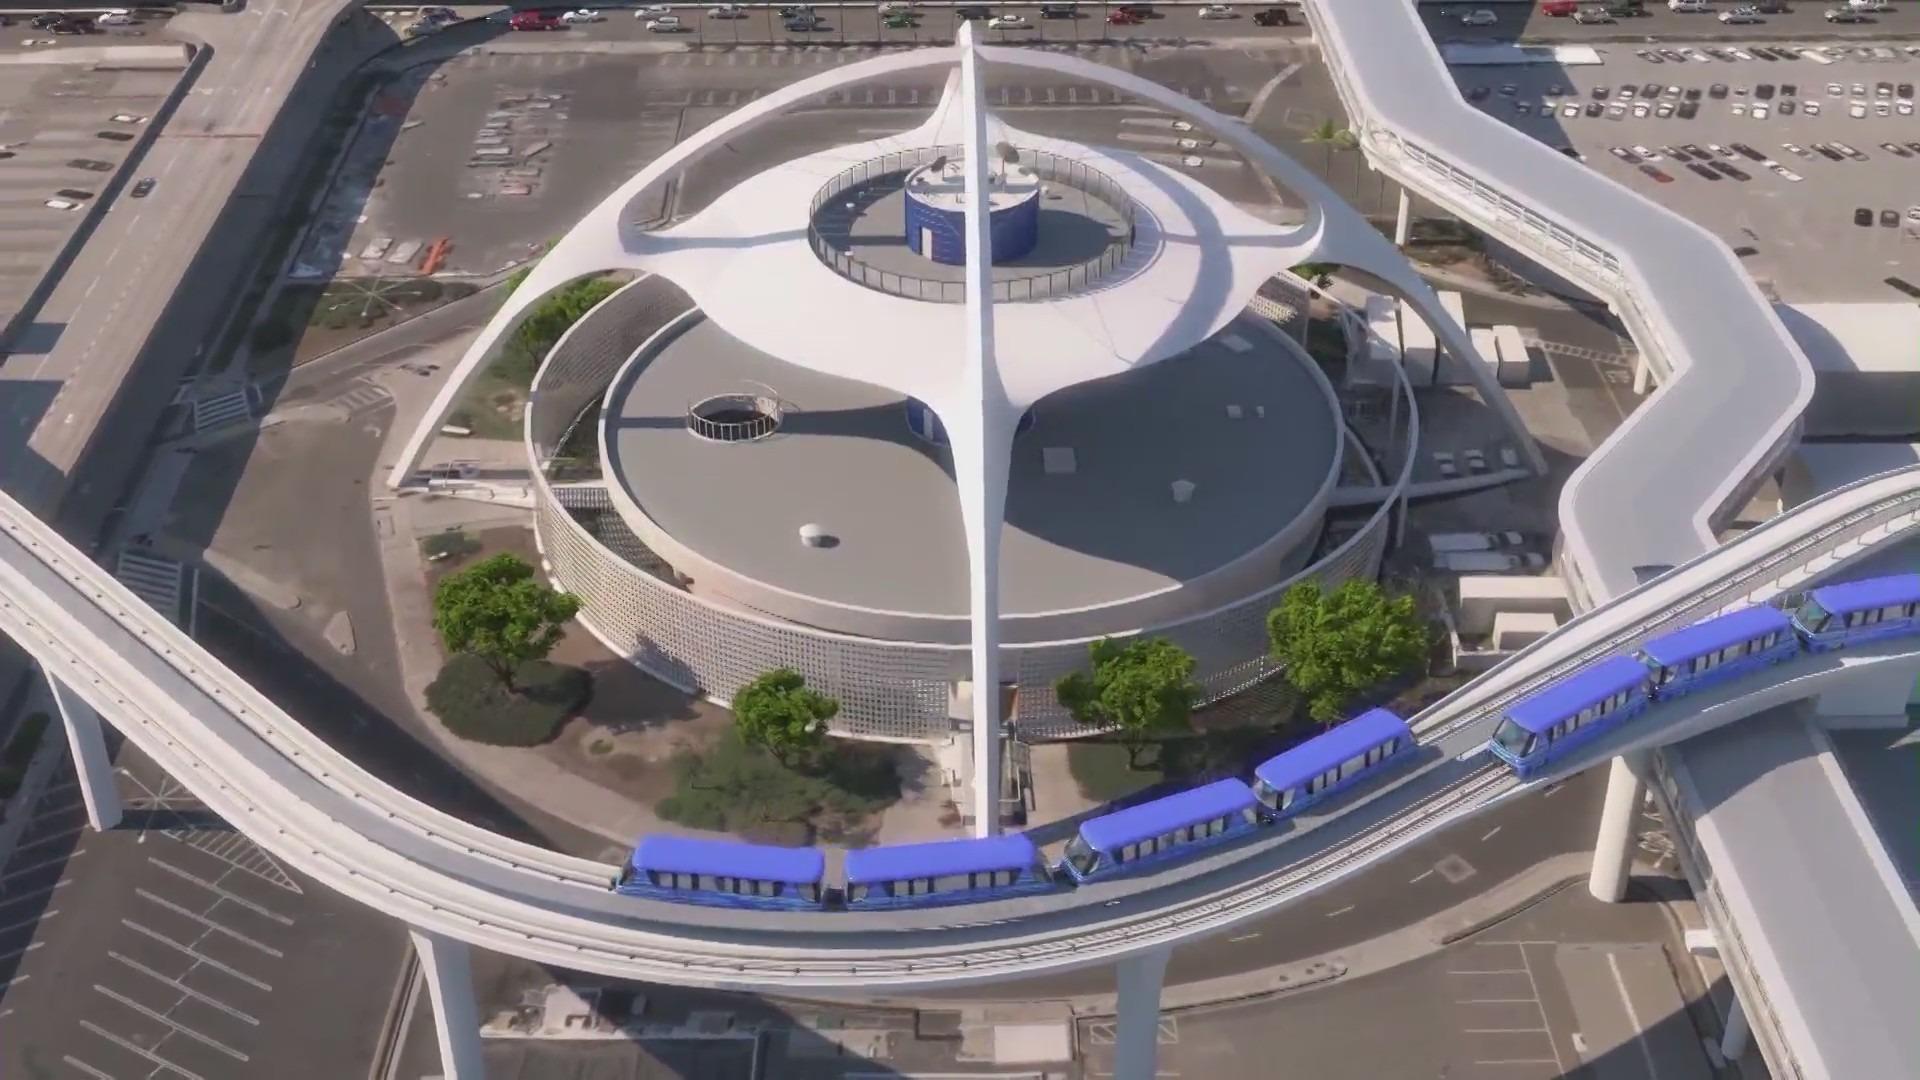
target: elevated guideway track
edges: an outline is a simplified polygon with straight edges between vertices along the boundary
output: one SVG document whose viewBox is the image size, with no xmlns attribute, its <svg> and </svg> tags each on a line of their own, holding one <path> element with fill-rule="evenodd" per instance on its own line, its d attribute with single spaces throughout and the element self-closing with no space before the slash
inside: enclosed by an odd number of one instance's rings
<svg viewBox="0 0 1920 1080">
<path fill-rule="evenodd" d="M 1679 564 L 1716 545 L 1716 535 L 1793 448 L 1815 383 L 1810 363 L 1727 245 L 1699 225 L 1474 108 L 1463 99 L 1411 0 L 1306 0 L 1305 9 L 1368 160 L 1396 181 L 1604 299 L 1623 320 L 1660 387 L 1566 482 L 1559 505 L 1566 573 L 1580 607 L 1601 603 L 1634 587 L 1634 567 Z"/>
<path fill-rule="evenodd" d="M 620 977 L 750 988 L 776 981 L 791 989 L 955 986 L 1104 963 L 1220 930 L 1283 904 L 1522 790 L 1516 780 L 1472 749 L 1483 742 L 1501 704 L 1590 656 L 1735 603 L 1766 598 L 1920 528 L 1920 467 L 1863 481 L 1785 515 L 1616 602 L 1588 613 L 1416 720 L 1430 763 L 1315 828 L 1271 838 L 1126 887 L 962 908 L 846 916 L 725 911 L 632 900 L 606 891 L 616 868 L 514 842 L 458 821 L 387 787 L 320 741 L 12 500 L 0 497 L 0 628 L 208 805 L 279 858 L 330 887 L 434 934 L 545 963 Z"/>
</svg>

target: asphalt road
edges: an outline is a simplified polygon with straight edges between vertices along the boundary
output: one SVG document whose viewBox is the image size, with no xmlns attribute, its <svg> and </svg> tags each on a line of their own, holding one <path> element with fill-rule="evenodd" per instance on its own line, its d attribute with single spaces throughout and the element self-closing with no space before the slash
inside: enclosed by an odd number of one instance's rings
<svg viewBox="0 0 1920 1080">
<path fill-rule="evenodd" d="M 453 26 L 437 36 L 459 43 L 485 40 L 508 33 L 515 37 L 562 36 L 589 41 L 669 40 L 691 45 L 744 43 L 821 44 L 882 42 L 897 45 L 931 44 L 954 41 L 958 24 L 952 6 L 924 5 L 910 27 L 888 29 L 874 3 L 840 4 L 815 3 L 815 9 L 823 22 L 811 31 L 788 31 L 772 6 L 749 11 L 742 19 L 709 18 L 710 5 L 676 5 L 673 13 L 683 27 L 676 33 L 654 33 L 631 10 L 606 9 L 604 21 L 578 24 L 550 32 L 511 32 L 502 24 L 483 22 Z M 1025 28 L 985 30 L 980 40 L 990 44 L 1018 44 L 1111 41 L 1202 41 L 1226 39 L 1299 39 L 1309 35 L 1302 16 L 1294 9 L 1294 24 L 1286 27 L 1258 27 L 1252 16 L 1271 4 L 1230 4 L 1236 16 L 1229 19 L 1200 19 L 1197 6 L 1163 7 L 1140 25 L 1113 25 L 1106 21 L 1114 5 L 1083 3 L 1077 19 L 1041 19 L 1035 6 L 1023 4 L 1002 9 L 989 2 L 987 8 L 1021 13 L 1029 25 Z M 395 26 L 405 26 L 405 17 L 393 20 Z"/>
<path fill-rule="evenodd" d="M 1208 980 L 1309 959 L 1397 930 L 1457 905 L 1555 855 L 1591 848 L 1605 785 L 1604 773 L 1594 772 L 1576 778 L 1554 790 L 1507 806 L 1426 840 L 1355 877 L 1237 930 L 1181 947 L 1173 952 L 1166 977 L 1169 984 Z M 1113 992 L 1113 970 L 1098 968 L 929 996 L 960 1000 L 1038 1000 Z"/>
<path fill-rule="evenodd" d="M 99 835 L 87 829 L 78 789 L 65 765 L 35 807 L 21 842 L 0 872 L 0 1075 L 15 1080 L 173 1078 L 177 1080 L 339 1080 L 366 1075 L 396 978 L 403 939 L 400 926 L 286 871 L 275 860 L 213 816 L 137 752 L 126 749 L 117 760 L 128 818 L 121 828 Z"/>
<path fill-rule="evenodd" d="M 1607 24 L 1581 25 L 1569 17 L 1546 16 L 1534 4 L 1487 3 L 1500 20 L 1492 26 L 1471 27 L 1461 24 L 1462 15 L 1483 5 L 1468 3 L 1420 6 L 1421 13 L 1435 42 L 1553 41 L 1565 43 L 1735 41 L 1920 38 L 1920 5 L 1901 4 L 1892 12 L 1867 15 L 1868 22 L 1845 24 L 1827 23 L 1822 14 L 1831 5 L 1804 1 L 1792 4 L 1790 13 L 1762 17 L 1763 22 L 1729 26 L 1718 21 L 1718 13 L 1738 5 L 1721 0 L 1708 13 L 1680 14 L 1669 11 L 1663 3 L 1649 3 L 1647 15 Z"/>
<path fill-rule="evenodd" d="M 1288 996 L 1161 1017 L 1158 1062 L 1159 1076 L 1232 1080 L 1266 1080 L 1276 1077 L 1418 1080 L 1706 1080 L 1713 1076 L 1687 1006 L 1698 982 L 1675 974 L 1686 960 L 1665 916 L 1654 903 L 1601 904 L 1576 885 L 1514 919 L 1441 952 L 1379 973 Z M 1088 1078 L 1112 1075 L 1112 1022 L 1081 1021 L 1080 1038 Z"/>
</svg>

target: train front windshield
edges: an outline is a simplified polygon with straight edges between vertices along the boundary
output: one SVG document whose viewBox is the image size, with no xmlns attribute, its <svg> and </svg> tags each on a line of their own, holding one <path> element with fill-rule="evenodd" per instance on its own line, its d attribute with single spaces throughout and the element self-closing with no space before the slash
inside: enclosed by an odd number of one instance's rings
<svg viewBox="0 0 1920 1080">
<path fill-rule="evenodd" d="M 1076 836 L 1069 843 L 1065 851 L 1065 859 L 1074 870 L 1083 875 L 1091 873 L 1098 864 L 1100 855 L 1085 842 L 1083 838 Z"/>
<path fill-rule="evenodd" d="M 1803 628 L 1812 633 L 1820 633 L 1826 630 L 1831 617 L 1821 605 L 1809 598 L 1798 607 L 1797 617 Z"/>
<path fill-rule="evenodd" d="M 1496 746 L 1515 757 L 1522 757 L 1529 751 L 1532 740 L 1532 734 L 1508 718 L 1502 721 L 1494 734 L 1493 741 Z"/>
</svg>

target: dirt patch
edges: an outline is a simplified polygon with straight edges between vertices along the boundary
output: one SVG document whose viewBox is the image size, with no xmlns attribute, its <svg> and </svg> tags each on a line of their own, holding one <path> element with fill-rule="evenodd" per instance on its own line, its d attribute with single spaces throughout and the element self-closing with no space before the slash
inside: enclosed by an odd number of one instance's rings
<svg viewBox="0 0 1920 1080">
<path fill-rule="evenodd" d="M 593 676 L 593 697 L 580 714 L 563 725 L 554 740 L 532 750 L 581 778 L 650 806 L 673 792 L 675 784 L 669 764 L 677 749 L 709 747 L 733 722 L 728 711 L 657 680 L 610 651 L 586 629 L 575 624 L 549 659 L 555 663 L 581 668 Z M 422 535 L 420 542 L 425 553 L 445 552 L 444 557 L 427 563 L 427 585 L 430 591 L 445 577 L 498 554 L 513 554 L 538 567 L 540 559 L 530 527 L 499 527 L 475 531 L 452 530 Z"/>
</svg>

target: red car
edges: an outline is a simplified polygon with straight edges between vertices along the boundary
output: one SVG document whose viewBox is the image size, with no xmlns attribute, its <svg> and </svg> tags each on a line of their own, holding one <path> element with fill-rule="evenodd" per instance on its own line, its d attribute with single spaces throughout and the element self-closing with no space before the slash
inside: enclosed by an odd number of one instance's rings
<svg viewBox="0 0 1920 1080">
<path fill-rule="evenodd" d="M 566 25 L 558 17 L 542 12 L 527 11 L 515 14 L 509 22 L 510 29 L 517 31 L 548 31 L 565 29 Z"/>
<path fill-rule="evenodd" d="M 1118 10 L 1110 13 L 1106 22 L 1112 25 L 1141 25 L 1145 21 L 1140 15 L 1124 10 Z"/>
</svg>

